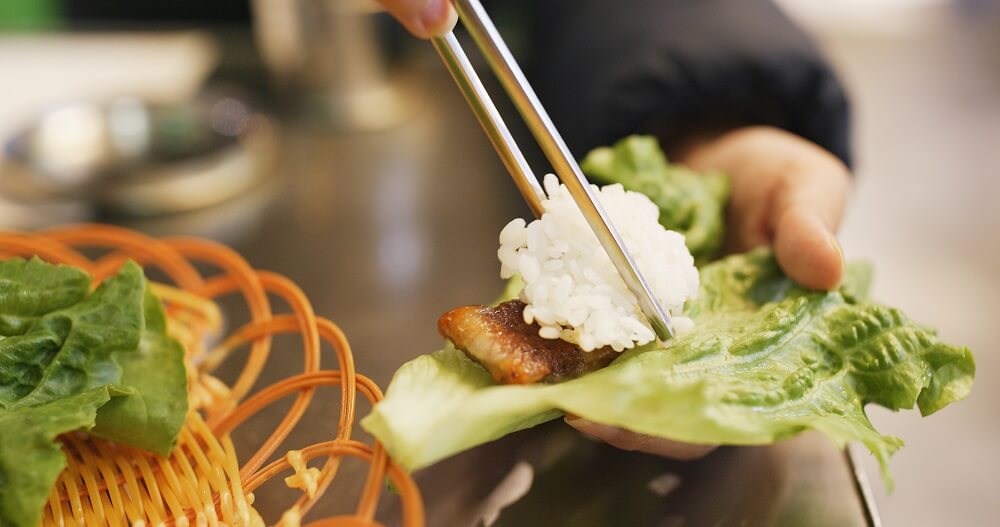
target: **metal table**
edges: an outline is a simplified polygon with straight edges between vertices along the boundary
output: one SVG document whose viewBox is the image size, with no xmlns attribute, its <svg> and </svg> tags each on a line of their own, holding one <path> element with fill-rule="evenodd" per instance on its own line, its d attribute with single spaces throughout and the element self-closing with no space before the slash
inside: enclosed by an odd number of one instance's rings
<svg viewBox="0 0 1000 527">
<path fill-rule="evenodd" d="M 413 115 L 400 126 L 383 132 L 339 133 L 286 125 L 278 175 L 253 206 L 177 223 L 144 226 L 158 234 L 209 233 L 233 245 L 256 267 L 278 271 L 296 281 L 312 299 L 317 312 L 341 324 L 353 345 L 358 369 L 384 387 L 401 363 L 442 346 L 434 323 L 441 312 L 459 305 L 487 301 L 500 290 L 497 234 L 513 216 L 531 216 L 452 82 L 441 71 L 417 81 L 408 92 Z M 724 448 L 697 462 L 676 462 L 619 450 L 588 440 L 560 422 L 553 422 L 456 456 L 418 473 L 432 527 L 476 525 L 495 501 L 530 486 L 525 495 L 503 510 L 494 526 L 844 526 L 865 525 L 862 510 L 842 454 L 825 438 L 811 433 L 770 447 Z M 331 437 L 336 429 L 336 391 L 319 391 L 326 404 L 314 404 L 301 427 L 285 445 L 291 449 Z M 346 512 L 358 497 L 365 466 L 348 463 L 318 509 L 320 513 Z M 248 453 L 287 407 L 278 406 L 253 419 L 236 439 L 239 452 Z M 295 495 L 277 482 L 256 492 L 256 506 L 270 522 Z M 297 342 L 278 338 L 273 356 L 290 355 L 287 362 L 273 360 L 261 383 L 284 377 L 298 369 Z M 379 515 L 389 526 L 398 523 L 396 504 L 387 498 Z M 365 415 L 369 409 L 362 403 L 358 414 Z"/>
</svg>

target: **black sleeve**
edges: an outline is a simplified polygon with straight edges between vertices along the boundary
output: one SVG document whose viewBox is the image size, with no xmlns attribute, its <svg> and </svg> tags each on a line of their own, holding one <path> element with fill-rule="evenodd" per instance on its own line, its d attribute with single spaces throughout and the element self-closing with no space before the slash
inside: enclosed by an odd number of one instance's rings
<svg viewBox="0 0 1000 527">
<path fill-rule="evenodd" d="M 580 157 L 589 149 L 645 129 L 654 123 L 662 138 L 682 140 L 687 133 L 745 125 L 771 125 L 789 131 L 821 145 L 850 165 L 848 102 L 842 87 L 812 41 L 769 0 L 538 0 L 531 2 L 533 23 L 531 43 L 531 79 L 540 97 L 574 153 Z"/>
</svg>

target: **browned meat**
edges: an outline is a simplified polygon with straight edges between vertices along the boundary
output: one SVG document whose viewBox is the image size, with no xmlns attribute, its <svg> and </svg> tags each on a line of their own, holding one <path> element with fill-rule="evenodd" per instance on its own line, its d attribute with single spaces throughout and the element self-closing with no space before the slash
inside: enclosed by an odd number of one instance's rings
<svg viewBox="0 0 1000 527">
<path fill-rule="evenodd" d="M 584 352 L 571 343 L 558 339 L 545 339 L 538 335 L 539 328 L 537 324 L 526 324 L 523 318 L 524 303 L 518 300 L 511 300 L 495 307 L 469 306 L 453 309 L 441 316 L 438 322 L 439 332 L 451 341 L 471 358 L 486 368 L 497 382 L 503 384 L 528 384 L 542 382 L 561 382 L 607 366 L 619 354 L 609 347 Z"/>
</svg>

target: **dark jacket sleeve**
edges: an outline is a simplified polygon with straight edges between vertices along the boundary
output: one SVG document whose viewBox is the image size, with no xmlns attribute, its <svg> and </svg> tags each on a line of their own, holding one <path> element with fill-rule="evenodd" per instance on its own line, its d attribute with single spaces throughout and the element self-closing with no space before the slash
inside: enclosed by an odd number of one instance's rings
<svg viewBox="0 0 1000 527">
<path fill-rule="evenodd" d="M 821 145 L 850 165 L 848 102 L 837 78 L 812 41 L 769 0 L 537 0 L 530 3 L 533 13 L 531 82 L 575 155 L 582 156 L 587 150 L 652 126 L 667 140 L 683 140 L 686 134 L 744 125 L 769 125 L 782 128 Z"/>
</svg>

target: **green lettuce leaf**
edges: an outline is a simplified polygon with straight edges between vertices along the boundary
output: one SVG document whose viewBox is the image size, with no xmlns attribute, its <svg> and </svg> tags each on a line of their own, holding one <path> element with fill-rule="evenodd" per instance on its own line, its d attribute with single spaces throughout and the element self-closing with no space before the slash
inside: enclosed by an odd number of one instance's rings
<svg viewBox="0 0 1000 527">
<path fill-rule="evenodd" d="M 29 260 L 15 259 L 0 261 L 0 335 L 7 336 L 23 334 L 27 327 L 40 316 L 62 308 L 68 307 L 81 301 L 89 293 L 90 277 L 80 269 L 64 265 L 55 266 L 45 263 L 36 257 Z"/>
<path fill-rule="evenodd" d="M 143 327 L 142 301 L 145 287 L 145 280 L 141 268 L 133 262 L 129 262 L 114 276 L 106 280 L 89 296 L 72 306 L 50 312 L 38 318 L 24 334 L 10 337 L 0 342 L 0 408 L 34 406 L 99 387 L 117 385 L 121 378 L 121 368 L 113 359 L 114 352 L 135 350 L 138 346 Z"/>
<path fill-rule="evenodd" d="M 0 525 L 34 526 L 50 491 L 56 476 L 66 463 L 54 438 L 59 434 L 82 428 L 107 438 L 165 455 L 172 449 L 188 412 L 187 383 L 182 346 L 166 335 L 166 320 L 162 305 L 148 290 L 142 268 L 130 261 L 88 296 L 90 278 L 83 271 L 33 260 L 14 259 L 0 262 L 0 310 L 6 321 L 0 328 L 0 452 Z"/>
<path fill-rule="evenodd" d="M 45 502 L 59 475 L 66 466 L 65 456 L 55 438 L 64 432 L 92 426 L 98 409 L 109 400 L 108 388 L 98 388 L 31 407 L 26 406 L 6 411 L 0 411 L 0 526 L 32 527 L 40 523 Z"/>
<path fill-rule="evenodd" d="M 895 309 L 864 301 L 867 271 L 854 267 L 843 290 L 827 293 L 802 290 L 782 274 L 769 251 L 759 250 L 712 263 L 702 270 L 700 294 L 687 313 L 696 321 L 694 330 L 665 346 L 649 345 L 626 352 L 610 366 L 571 381 L 555 385 L 497 386 L 486 371 L 452 346 L 405 364 L 395 375 L 382 402 L 362 422 L 362 426 L 379 439 L 396 459 L 409 469 L 417 469 L 471 447 L 557 417 L 567 411 L 589 420 L 679 441 L 707 444 L 767 444 L 811 428 L 821 431 L 839 445 L 860 440 L 877 456 L 888 479 L 887 459 L 902 443 L 900 439 L 876 432 L 863 411 L 869 402 L 895 409 L 918 407 L 925 416 L 969 394 L 975 366 L 969 350 L 941 343 L 931 331 L 912 322 Z"/>
<path fill-rule="evenodd" d="M 729 182 L 725 174 L 717 171 L 698 173 L 682 165 L 668 163 L 655 138 L 650 136 L 629 136 L 609 147 L 602 147 L 592 150 L 581 162 L 581 169 L 594 181 L 607 184 L 620 183 L 625 189 L 646 194 L 660 209 L 660 222 L 665 228 L 679 232 L 685 236 L 687 246 L 699 264 L 706 262 L 716 255 L 724 237 L 724 209 L 729 193 Z"/>
<path fill-rule="evenodd" d="M 144 297 L 145 327 L 137 350 L 117 351 L 112 358 L 122 369 L 122 378 L 116 387 L 129 393 L 114 398 L 99 410 L 93 434 L 167 456 L 174 447 L 188 411 L 188 390 L 186 369 L 184 365 L 185 350 L 180 343 L 166 334 L 166 319 L 164 309 L 159 299 L 147 290 Z"/>
</svg>

